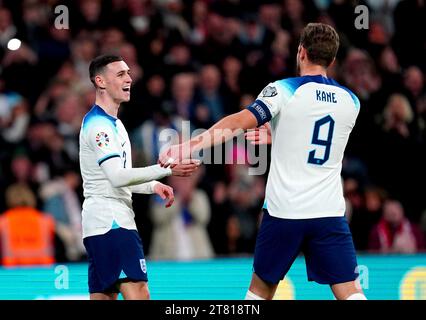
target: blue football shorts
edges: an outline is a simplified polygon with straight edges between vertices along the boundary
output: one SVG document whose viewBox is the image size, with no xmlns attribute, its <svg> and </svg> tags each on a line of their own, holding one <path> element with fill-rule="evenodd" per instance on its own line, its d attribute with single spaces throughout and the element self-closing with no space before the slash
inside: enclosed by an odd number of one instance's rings
<svg viewBox="0 0 426 320">
<path fill-rule="evenodd" d="M 89 263 L 88 270 L 88 284 L 90 293 L 104 293 L 119 292 L 117 285 L 120 281 L 148 281 L 146 263 L 141 238 L 136 230 L 130 230 L 122 228 L 111 229 L 111 230 L 104 234 L 86 237 L 83 241 L 86 249 Z"/>
<path fill-rule="evenodd" d="M 278 284 L 285 276 L 299 254 L 303 253 L 305 257 L 308 280 L 330 285 L 356 280 L 359 274 L 357 267 L 356 253 L 346 217 L 330 217 L 310 219 L 286 219 L 270 216 L 265 208 L 263 218 L 258 234 L 255 249 L 253 270 L 263 281 L 273 284 Z"/>
</svg>

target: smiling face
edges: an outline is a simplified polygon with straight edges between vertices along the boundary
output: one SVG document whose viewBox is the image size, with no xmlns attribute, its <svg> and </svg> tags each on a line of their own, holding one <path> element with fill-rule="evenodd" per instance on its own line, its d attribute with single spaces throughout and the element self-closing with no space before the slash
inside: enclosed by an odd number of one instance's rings
<svg viewBox="0 0 426 320">
<path fill-rule="evenodd" d="M 106 94 L 110 96 L 113 101 L 118 104 L 125 102 L 130 100 L 130 89 L 132 81 L 130 74 L 130 70 L 127 64 L 123 61 L 117 61 L 107 64 L 103 69 L 96 77 L 95 80 L 97 85 L 100 90 L 105 90 Z"/>
</svg>

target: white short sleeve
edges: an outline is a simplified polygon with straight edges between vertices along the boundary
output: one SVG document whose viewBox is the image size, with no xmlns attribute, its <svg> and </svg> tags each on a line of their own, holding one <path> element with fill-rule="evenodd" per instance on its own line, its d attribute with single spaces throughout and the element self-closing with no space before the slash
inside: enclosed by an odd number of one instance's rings
<svg viewBox="0 0 426 320">
<path fill-rule="evenodd" d="M 104 161 L 116 157 L 120 157 L 121 150 L 118 139 L 117 135 L 116 128 L 106 120 L 107 121 L 99 121 L 94 125 L 87 130 L 86 140 L 91 149 L 95 152 L 97 162 L 100 166 Z"/>
</svg>

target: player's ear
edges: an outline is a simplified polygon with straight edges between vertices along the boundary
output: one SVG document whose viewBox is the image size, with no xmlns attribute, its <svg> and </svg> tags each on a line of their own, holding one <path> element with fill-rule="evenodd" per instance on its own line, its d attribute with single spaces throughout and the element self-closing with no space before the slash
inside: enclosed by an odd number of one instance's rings
<svg viewBox="0 0 426 320">
<path fill-rule="evenodd" d="M 298 52 L 300 60 L 305 60 L 307 56 L 307 53 L 305 48 L 301 45 L 299 45 Z"/>
<path fill-rule="evenodd" d="M 98 88 L 101 89 L 105 89 L 105 82 L 102 76 L 100 75 L 96 75 L 95 78 L 95 82 Z"/>
</svg>

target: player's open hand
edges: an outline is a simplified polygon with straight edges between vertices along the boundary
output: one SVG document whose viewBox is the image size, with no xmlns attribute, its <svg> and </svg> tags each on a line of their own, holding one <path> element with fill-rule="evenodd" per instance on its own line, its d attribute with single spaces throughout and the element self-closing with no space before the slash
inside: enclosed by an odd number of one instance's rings
<svg viewBox="0 0 426 320">
<path fill-rule="evenodd" d="M 158 195 L 164 200 L 166 200 L 166 204 L 165 207 L 167 208 L 171 206 L 173 204 L 174 200 L 174 195 L 173 188 L 167 185 L 161 183 L 157 183 L 154 187 L 154 192 Z"/>
<path fill-rule="evenodd" d="M 269 123 L 265 123 L 265 124 L 255 129 L 249 130 L 245 133 L 245 137 L 252 145 L 267 144 L 271 144 L 272 142 L 271 133 L 271 129 Z"/>
<path fill-rule="evenodd" d="M 174 163 L 174 165 L 170 167 L 172 171 L 172 175 L 177 176 L 184 177 L 191 176 L 194 171 L 198 169 L 201 163 L 201 161 L 196 159 L 185 159 L 178 163 Z"/>
<path fill-rule="evenodd" d="M 181 163 L 183 159 L 189 159 L 191 156 L 190 150 L 189 146 L 185 143 L 181 144 L 174 145 L 169 148 L 160 154 L 158 162 L 161 166 L 166 168 L 170 166 L 170 168 L 174 168 L 177 164 Z"/>
</svg>

